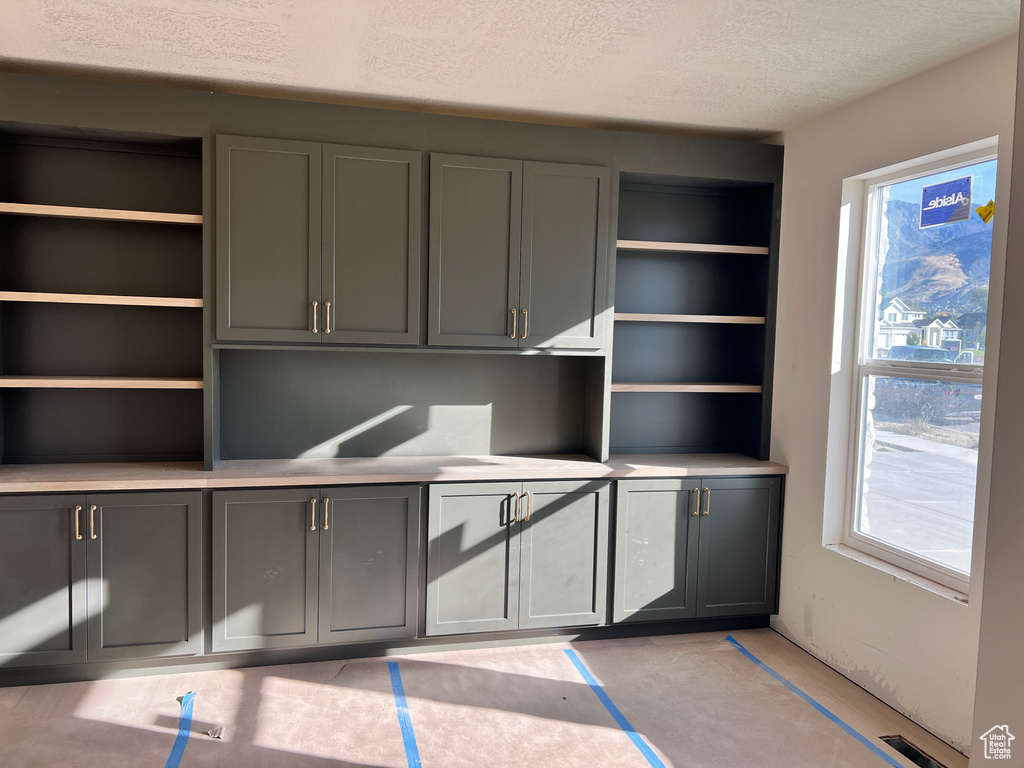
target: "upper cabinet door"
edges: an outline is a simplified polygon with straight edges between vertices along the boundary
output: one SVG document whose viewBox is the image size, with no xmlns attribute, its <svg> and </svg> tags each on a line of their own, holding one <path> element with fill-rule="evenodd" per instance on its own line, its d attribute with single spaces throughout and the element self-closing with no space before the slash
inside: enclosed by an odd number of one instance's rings
<svg viewBox="0 0 1024 768">
<path fill-rule="evenodd" d="M 217 337 L 222 340 L 250 340 L 316 342 L 322 327 L 322 308 L 312 304 L 320 301 L 321 144 L 313 143 L 230 136 L 217 136 L 216 219 Z"/>
<path fill-rule="evenodd" d="M 524 166 L 520 306 L 520 347 L 598 349 L 603 343 L 607 295 L 609 170 L 602 167 L 526 162 Z"/>
<path fill-rule="evenodd" d="M 519 316 L 520 229 L 522 207 L 522 161 L 432 154 L 430 188 L 429 314 L 427 340 L 432 345 L 504 347 L 517 347 L 519 340 Z"/>
<path fill-rule="evenodd" d="M 776 478 L 724 478 L 704 481 L 701 497 L 699 536 L 697 617 L 705 617 L 772 614 L 776 609 L 780 500 L 780 480 Z"/>
<path fill-rule="evenodd" d="M 394 344 L 419 344 L 422 160 L 420 152 L 333 145 L 324 145 L 322 280 L 323 284 L 323 341 L 341 343 Z"/>
</svg>

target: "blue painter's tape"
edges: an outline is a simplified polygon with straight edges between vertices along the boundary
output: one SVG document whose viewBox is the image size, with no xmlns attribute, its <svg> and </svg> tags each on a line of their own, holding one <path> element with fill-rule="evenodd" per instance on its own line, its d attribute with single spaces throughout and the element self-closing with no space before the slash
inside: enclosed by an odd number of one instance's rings
<svg viewBox="0 0 1024 768">
<path fill-rule="evenodd" d="M 736 639 L 730 635 L 725 638 L 748 658 L 828 719 L 833 722 L 883 760 L 886 764 L 895 768 L 902 768 L 902 764 L 883 751 L 880 747 L 808 695 L 755 656 L 739 643 Z"/>
<path fill-rule="evenodd" d="M 603 688 L 584 665 L 574 650 L 565 648 L 565 652 L 583 678 L 619 726 L 627 735 L 653 768 L 666 768 L 664 764 L 647 743 L 636 731 L 611 700 Z"/>
<path fill-rule="evenodd" d="M 178 768 L 190 735 L 193 707 L 195 692 L 189 692 L 182 697 L 180 711 L 178 733 L 169 756 L 165 764 L 165 768 Z"/>
<path fill-rule="evenodd" d="M 408 708 L 403 685 L 397 662 L 387 662 L 392 687 L 407 759 L 409 768 L 421 768 L 421 762 Z"/>
</svg>

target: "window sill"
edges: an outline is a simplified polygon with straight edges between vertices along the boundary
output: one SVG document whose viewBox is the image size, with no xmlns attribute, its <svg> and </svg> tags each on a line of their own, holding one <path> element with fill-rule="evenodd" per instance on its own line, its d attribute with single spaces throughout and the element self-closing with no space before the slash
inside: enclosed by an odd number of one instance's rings
<svg viewBox="0 0 1024 768">
<path fill-rule="evenodd" d="M 866 553 L 844 544 L 825 544 L 825 548 L 836 553 L 881 571 L 904 581 L 915 585 L 944 598 L 964 606 L 968 605 L 968 595 L 874 556 Z"/>
</svg>

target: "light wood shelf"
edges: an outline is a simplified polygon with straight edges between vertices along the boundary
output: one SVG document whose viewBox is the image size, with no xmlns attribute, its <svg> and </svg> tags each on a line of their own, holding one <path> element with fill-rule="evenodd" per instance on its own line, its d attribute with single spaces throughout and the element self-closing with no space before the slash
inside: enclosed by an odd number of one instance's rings
<svg viewBox="0 0 1024 768">
<path fill-rule="evenodd" d="M 203 224 L 203 216 L 199 214 L 186 214 L 140 211 L 31 204 L 0 202 L 0 214 L 7 214 L 97 220 L 125 221 L 151 223 L 198 225 Z"/>
<path fill-rule="evenodd" d="M 614 313 L 614 322 L 649 322 L 674 323 L 739 324 L 762 325 L 766 322 L 764 317 L 750 316 L 712 315 L 677 314 L 639 313 Z"/>
<path fill-rule="evenodd" d="M 123 295 L 108 295 L 7 291 L 0 291 L 0 301 L 28 302 L 33 303 L 84 304 L 122 306 L 170 307 L 179 308 L 200 308 L 204 305 L 202 299 L 168 297 L 158 297 Z"/>
<path fill-rule="evenodd" d="M 0 388 L 78 389 L 203 389 L 203 379 L 193 378 L 122 377 L 89 376 L 85 377 L 65 376 L 0 376 Z"/>
<path fill-rule="evenodd" d="M 628 240 L 618 240 L 616 244 L 618 249 L 625 250 L 679 253 L 696 253 L 746 255 L 769 255 L 769 247 L 710 244 Z"/>
<path fill-rule="evenodd" d="M 760 393 L 763 388 L 759 385 L 721 383 L 612 383 L 610 392 L 665 392 L 688 393 Z"/>
</svg>

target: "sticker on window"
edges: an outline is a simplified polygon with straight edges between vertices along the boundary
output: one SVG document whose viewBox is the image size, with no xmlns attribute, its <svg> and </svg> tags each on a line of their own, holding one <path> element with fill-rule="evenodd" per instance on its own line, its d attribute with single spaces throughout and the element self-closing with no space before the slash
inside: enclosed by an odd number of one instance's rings
<svg viewBox="0 0 1024 768">
<path fill-rule="evenodd" d="M 971 212 L 971 189 L 972 177 L 968 176 L 928 186 L 922 187 L 922 198 L 919 228 L 934 227 L 968 220 Z"/>
</svg>

